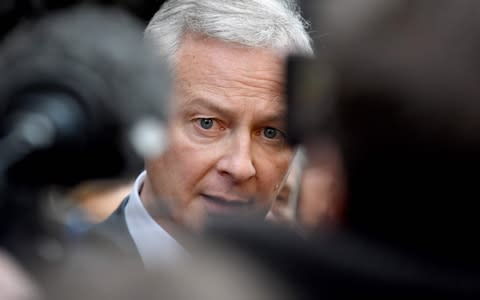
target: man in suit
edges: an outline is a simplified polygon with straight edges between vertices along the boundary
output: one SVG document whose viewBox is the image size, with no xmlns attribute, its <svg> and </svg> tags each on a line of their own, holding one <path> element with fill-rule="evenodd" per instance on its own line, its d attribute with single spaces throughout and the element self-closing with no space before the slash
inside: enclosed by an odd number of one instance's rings
<svg viewBox="0 0 480 300">
<path fill-rule="evenodd" d="M 295 2 L 288 0 L 251 0 L 239 1 L 207 0 L 203 1 L 173 0 L 166 1 L 150 22 L 146 30 L 146 39 L 160 57 L 166 60 L 172 71 L 173 83 L 167 128 L 168 145 L 162 156 L 146 158 L 146 171 L 138 177 L 129 196 L 116 211 L 99 229 L 121 227 L 127 232 L 145 264 L 150 265 L 162 260 L 169 261 L 185 252 L 178 228 L 200 229 L 211 215 L 230 215 L 265 216 L 277 194 L 287 172 L 294 151 L 286 142 L 285 130 L 284 75 L 285 59 L 288 54 L 312 55 L 311 41 Z"/>
</svg>

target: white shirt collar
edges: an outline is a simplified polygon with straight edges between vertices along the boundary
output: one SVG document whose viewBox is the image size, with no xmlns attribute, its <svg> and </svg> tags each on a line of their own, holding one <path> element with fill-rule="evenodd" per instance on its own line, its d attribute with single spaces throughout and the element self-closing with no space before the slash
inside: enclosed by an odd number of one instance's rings
<svg viewBox="0 0 480 300">
<path fill-rule="evenodd" d="M 146 171 L 144 171 L 137 177 L 125 208 L 125 218 L 128 230 L 139 252 L 143 262 L 147 268 L 162 265 L 169 264 L 185 257 L 186 251 L 180 244 L 157 223 L 150 215 L 145 208 L 140 198 L 139 192 L 144 182 L 146 175 Z"/>
</svg>

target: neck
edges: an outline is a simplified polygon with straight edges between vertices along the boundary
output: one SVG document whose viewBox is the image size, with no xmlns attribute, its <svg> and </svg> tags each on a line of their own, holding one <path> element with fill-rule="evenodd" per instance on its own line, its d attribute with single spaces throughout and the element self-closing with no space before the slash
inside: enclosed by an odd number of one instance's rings
<svg viewBox="0 0 480 300">
<path fill-rule="evenodd" d="M 147 175 L 143 184 L 139 192 L 140 198 L 145 208 L 150 216 L 163 228 L 170 233 L 169 228 L 173 227 L 175 222 L 172 220 L 171 215 L 167 206 L 160 198 L 156 196 L 152 185 Z"/>
<path fill-rule="evenodd" d="M 166 204 L 161 198 L 156 196 L 152 185 L 147 175 L 145 181 L 139 192 L 141 200 L 144 206 L 148 213 L 156 222 L 160 226 L 171 236 L 185 248 L 188 248 L 188 238 L 185 237 L 188 235 L 186 228 L 172 217 L 172 214 Z"/>
</svg>

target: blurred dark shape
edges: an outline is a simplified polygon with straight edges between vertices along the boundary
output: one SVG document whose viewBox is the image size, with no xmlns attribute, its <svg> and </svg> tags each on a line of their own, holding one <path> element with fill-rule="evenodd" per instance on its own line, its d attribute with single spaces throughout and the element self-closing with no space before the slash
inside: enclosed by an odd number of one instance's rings
<svg viewBox="0 0 480 300">
<path fill-rule="evenodd" d="M 168 76 L 142 45 L 142 26 L 120 11 L 105 11 L 86 8 L 75 10 L 68 14 L 53 15 L 37 23 L 19 28 L 4 43 L 0 53 L 0 69 L 3 74 L 10 74 L 0 82 L 0 114 L 2 122 L 0 127 L 3 137 L 24 134 L 24 144 L 15 145 L 13 152 L 20 153 L 25 149 L 24 157 L 15 158 L 14 164 L 8 166 L 8 178 L 12 183 L 39 186 L 50 184 L 72 184 L 88 179 L 118 175 L 122 172 L 137 173 L 143 167 L 143 157 L 131 149 L 128 132 L 137 124 L 147 119 L 164 120 L 164 100 L 168 92 Z M 93 169 L 91 162 L 99 162 Z M 3 145 L 8 145 L 8 141 L 4 138 Z"/>
<path fill-rule="evenodd" d="M 480 62 L 480 5 L 475 1 L 437 1 L 433 3 L 426 1 L 407 2 L 394 12 L 379 14 L 378 21 L 369 23 L 383 25 L 370 27 L 357 25 L 355 30 L 341 32 L 336 47 L 338 51 L 333 55 L 336 67 L 336 106 L 335 110 L 339 141 L 345 164 L 349 197 L 345 217 L 348 227 L 363 236 L 380 241 L 433 264 L 446 266 L 464 271 L 471 270 L 478 274 L 480 267 L 480 245 L 474 240 L 480 224 L 475 201 L 480 195 L 475 174 L 480 169 L 480 101 L 480 87 L 477 83 L 480 73 L 478 66 Z"/>
<path fill-rule="evenodd" d="M 277 281 L 272 278 L 271 274 L 260 266 L 254 263 L 242 253 L 220 245 L 200 240 L 196 241 L 190 258 L 172 263 L 159 264 L 157 268 L 152 268 L 147 271 L 133 261 L 131 257 L 123 255 L 107 244 L 101 243 L 97 242 L 76 244 L 65 252 L 61 260 L 56 263 L 38 264 L 33 268 L 33 273 L 43 293 L 44 299 L 58 300 L 63 299 L 99 299 L 194 299 L 205 300 L 214 299 L 237 300 L 247 299 L 258 300 L 281 300 L 292 299 L 288 287 L 279 286 Z"/>
<path fill-rule="evenodd" d="M 295 145 L 312 140 L 316 140 L 320 137 L 325 140 L 333 138 L 334 130 L 333 101 L 334 97 L 332 68 L 327 61 L 320 58 L 313 60 L 309 58 L 299 57 L 290 57 L 288 62 L 287 85 L 287 136 L 290 144 Z"/>
<path fill-rule="evenodd" d="M 279 286 L 289 291 L 289 299 L 346 299 L 363 296 L 373 299 L 411 299 L 417 297 L 431 299 L 478 299 L 480 292 L 478 272 L 461 272 L 447 268 L 443 265 L 430 263 L 425 259 L 405 254 L 401 249 L 389 246 L 379 241 L 367 238 L 349 230 L 324 227 L 311 239 L 305 239 L 287 228 L 274 224 L 249 222 L 239 219 L 211 225 L 208 231 L 209 237 L 250 258 L 252 262 L 267 270 L 270 275 L 279 282 Z"/>
<path fill-rule="evenodd" d="M 324 30 L 336 33 L 328 49 L 316 54 L 322 57 L 315 63 L 293 61 L 289 94 L 293 142 L 312 140 L 332 136 L 339 142 L 347 174 L 348 203 L 345 217 L 349 228 L 371 238 L 383 240 L 396 246 L 408 248 L 418 255 L 422 253 L 433 259 L 463 261 L 466 268 L 479 263 L 478 247 L 473 245 L 472 239 L 479 224 L 474 204 L 479 191 L 474 174 L 480 166 L 480 140 L 478 136 L 480 129 L 480 87 L 477 83 L 480 45 L 480 20 L 477 16 L 479 5 L 474 1 L 438 1 L 433 4 L 427 1 L 391 2 L 388 8 L 376 9 L 369 13 L 354 11 L 360 4 L 355 1 L 326 1 L 317 12 Z M 331 17 L 334 11 L 339 16 L 350 16 L 353 18 L 339 20 Z M 319 110 L 316 120 L 312 115 Z"/>
<path fill-rule="evenodd" d="M 152 148 L 152 134 L 159 138 L 159 129 L 165 113 L 164 102 L 169 90 L 168 76 L 161 65 L 143 45 L 143 26 L 125 12 L 85 6 L 64 13 L 52 14 L 36 23 L 26 24 L 12 32 L 3 42 L 0 52 L 0 72 L 5 75 L 0 82 L 1 149 L 0 154 L 1 235 L 6 234 L 15 237 L 16 225 L 32 235 L 43 227 L 45 219 L 41 216 L 46 205 L 41 199 L 45 190 L 51 186 L 68 187 L 83 181 L 97 178 L 130 177 L 142 170 L 144 157 Z M 162 145 L 156 145 L 159 151 Z"/>
<path fill-rule="evenodd" d="M 125 10 L 146 24 L 165 0 L 2 0 L 0 4 L 0 40 L 9 31 L 22 22 L 35 19 L 49 14 L 58 10 L 67 9 L 80 4 L 87 4 L 102 5 L 108 7 L 117 7 Z"/>
<path fill-rule="evenodd" d="M 90 224 L 80 216 L 52 210 L 52 199 L 45 194 L 52 187 L 60 194 L 72 186 L 84 181 L 101 178 L 129 178 L 142 169 L 144 156 L 162 150 L 162 123 L 165 117 L 165 100 L 169 92 L 168 73 L 143 44 L 143 24 L 124 11 L 93 6 L 83 6 L 49 15 L 36 22 L 26 23 L 12 31 L 2 42 L 0 50 L 0 71 L 5 75 L 0 82 L 0 205 L 0 248 L 8 251 L 33 280 L 38 292 L 38 298 L 53 299 L 70 299 L 81 295 L 93 299 L 102 299 L 104 295 L 127 295 L 125 291 L 136 291 L 137 295 L 158 295 L 151 284 L 147 290 L 139 291 L 141 281 L 152 282 L 153 278 L 146 274 L 138 257 L 131 254 L 121 233 L 105 234 L 95 233 L 84 235 Z M 95 279 L 99 287 L 110 288 L 116 284 L 125 284 L 118 291 L 104 290 L 87 290 Z M 132 283 L 131 274 L 136 274 L 137 281 Z M 115 277 L 109 278 L 110 272 L 117 272 Z"/>
</svg>

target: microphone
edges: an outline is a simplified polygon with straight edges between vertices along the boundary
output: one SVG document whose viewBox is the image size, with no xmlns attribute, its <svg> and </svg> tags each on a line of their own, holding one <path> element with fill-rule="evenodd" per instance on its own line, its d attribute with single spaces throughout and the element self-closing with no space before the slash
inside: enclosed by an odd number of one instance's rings
<svg viewBox="0 0 480 300">
<path fill-rule="evenodd" d="M 0 50 L 0 73 L 5 75 L 0 82 L 0 155 L 0 173 L 2 184 L 38 188 L 49 185 L 70 186 L 85 180 L 118 176 L 132 176 L 143 168 L 143 159 L 147 156 L 158 155 L 162 150 L 164 141 L 163 122 L 166 110 L 165 103 L 169 93 L 170 80 L 167 69 L 144 45 L 142 23 L 120 10 L 100 8 L 93 6 L 80 6 L 71 10 L 51 15 L 36 22 L 24 24 L 6 37 Z"/>
</svg>

